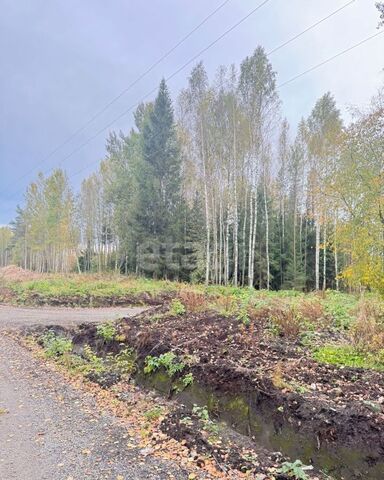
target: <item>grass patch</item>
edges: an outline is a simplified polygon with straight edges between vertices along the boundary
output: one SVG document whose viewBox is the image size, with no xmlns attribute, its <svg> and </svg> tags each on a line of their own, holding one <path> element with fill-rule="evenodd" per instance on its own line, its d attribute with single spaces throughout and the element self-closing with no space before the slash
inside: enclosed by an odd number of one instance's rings
<svg viewBox="0 0 384 480">
<path fill-rule="evenodd" d="M 379 370 L 380 371 L 384 371 L 384 350 L 376 354 L 366 353 L 359 351 L 352 346 L 346 345 L 327 345 L 317 349 L 312 356 L 319 362 L 342 366 L 363 368 Z"/>
<path fill-rule="evenodd" d="M 16 295 L 16 300 L 18 304 L 39 303 L 51 303 L 56 300 L 62 301 L 75 302 L 92 305 L 94 302 L 97 306 L 104 299 L 118 300 L 129 296 L 133 300 L 140 300 L 139 296 L 144 294 L 151 297 L 162 294 L 177 292 L 181 285 L 173 282 L 120 276 L 101 278 L 89 275 L 73 275 L 68 277 L 48 275 L 46 278 L 36 280 L 12 282 L 7 282 L 6 286 Z"/>
<path fill-rule="evenodd" d="M 349 328 L 354 318 L 354 310 L 357 306 L 358 300 L 356 296 L 350 294 L 333 291 L 327 291 L 324 298 L 323 302 L 325 313 L 329 315 L 332 319 L 332 325 L 337 329 L 345 330 Z"/>
</svg>

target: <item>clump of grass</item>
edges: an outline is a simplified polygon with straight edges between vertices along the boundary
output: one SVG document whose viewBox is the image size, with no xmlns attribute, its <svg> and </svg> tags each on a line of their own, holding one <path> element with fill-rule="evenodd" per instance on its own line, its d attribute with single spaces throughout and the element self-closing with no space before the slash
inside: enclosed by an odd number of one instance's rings
<svg viewBox="0 0 384 480">
<path fill-rule="evenodd" d="M 314 298 L 305 298 L 300 296 L 284 299 L 276 300 L 264 309 L 270 320 L 270 331 L 280 336 L 291 338 L 297 338 L 301 334 L 308 332 L 313 332 L 322 328 L 327 325 L 327 319 L 322 305 L 318 299 Z"/>
<path fill-rule="evenodd" d="M 83 304 L 91 304 L 96 300 L 100 303 L 105 299 L 131 297 L 133 300 L 143 294 L 151 296 L 176 292 L 181 289 L 182 285 L 176 282 L 172 282 L 160 280 L 112 275 L 94 275 L 88 274 L 78 275 L 73 275 L 69 276 L 53 275 L 47 275 L 45 278 L 33 280 L 7 282 L 7 287 L 11 289 L 16 295 L 18 303 L 33 303 L 37 301 L 40 303 L 49 303 L 54 299 L 60 298 L 63 301 L 73 302 L 81 300 Z"/>
</svg>

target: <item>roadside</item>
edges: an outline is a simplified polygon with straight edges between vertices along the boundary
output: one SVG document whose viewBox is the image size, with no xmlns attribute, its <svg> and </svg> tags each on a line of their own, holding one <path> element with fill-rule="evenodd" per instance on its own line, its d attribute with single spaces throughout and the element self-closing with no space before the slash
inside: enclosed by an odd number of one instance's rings
<svg viewBox="0 0 384 480">
<path fill-rule="evenodd" d="M 124 426 L 112 414 L 101 413 L 93 397 L 71 387 L 61 375 L 47 368 L 27 351 L 12 339 L 3 335 L 0 342 L 0 446 L 0 478 L 8 480 L 82 480 L 86 479 L 137 480 L 188 479 L 188 473 L 175 462 L 167 461 L 149 455 L 143 456 Z"/>
</svg>

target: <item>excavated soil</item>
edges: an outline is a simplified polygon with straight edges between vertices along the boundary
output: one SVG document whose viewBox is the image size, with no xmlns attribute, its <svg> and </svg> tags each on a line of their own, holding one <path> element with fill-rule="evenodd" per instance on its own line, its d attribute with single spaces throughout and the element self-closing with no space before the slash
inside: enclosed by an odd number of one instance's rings
<svg viewBox="0 0 384 480">
<path fill-rule="evenodd" d="M 179 316 L 170 315 L 166 306 L 153 308 L 135 317 L 121 321 L 118 328 L 120 337 L 137 351 L 139 362 L 143 363 L 147 355 L 157 356 L 170 351 L 193 361 L 189 368 L 200 386 L 219 398 L 237 396 L 267 417 L 277 434 L 289 428 L 289 435 L 298 435 L 304 445 L 307 439 L 319 453 L 322 449 L 336 458 L 341 447 L 347 459 L 350 450 L 354 470 L 335 478 L 384 478 L 381 474 L 384 470 L 384 377 L 382 373 L 358 368 L 343 368 L 319 363 L 312 359 L 309 350 L 298 341 L 272 336 L 266 328 L 267 319 L 259 318 L 246 327 L 236 319 L 221 316 L 214 312 L 192 313 Z M 98 338 L 94 327 L 86 326 L 74 336 L 75 345 L 91 344 L 100 354 L 109 351 L 117 352 L 121 347 L 116 341 L 106 345 Z M 165 428 L 175 436 L 187 438 L 192 445 L 204 443 L 185 431 L 186 427 L 177 421 L 178 412 Z M 375 472 L 365 474 L 364 466 L 359 467 L 360 462 Z M 321 454 L 315 452 L 306 456 L 316 458 Z M 248 425 L 239 429 L 243 433 L 247 433 Z M 267 443 L 269 449 L 274 446 Z"/>
<path fill-rule="evenodd" d="M 225 420 L 239 432 L 261 442 L 267 450 L 258 446 L 257 455 L 261 463 L 272 469 L 279 457 L 271 452 L 279 450 L 291 457 L 313 462 L 319 468 L 330 465 L 328 471 L 337 479 L 384 479 L 384 376 L 379 372 L 357 368 L 343 368 L 318 363 L 311 358 L 311 352 L 297 340 L 273 336 L 268 328 L 268 319 L 261 317 L 253 320 L 247 327 L 236 319 L 219 315 L 215 312 L 190 313 L 181 315 L 170 315 L 169 306 L 165 304 L 150 309 L 134 317 L 121 320 L 117 325 L 119 341 L 105 342 L 98 336 L 94 325 L 84 325 L 70 333 L 73 338 L 75 353 L 81 354 L 83 345 L 90 344 L 98 354 L 116 353 L 127 345 L 134 348 L 138 355 L 138 363 L 143 367 L 147 355 L 156 356 L 173 350 L 180 358 L 188 359 L 188 371 L 193 374 L 198 391 L 194 397 L 207 393 L 206 399 L 216 398 L 222 412 L 215 412 L 215 405 L 211 406 L 211 414 Z M 198 435 L 198 429 L 193 427 L 197 420 L 191 413 L 190 389 L 179 395 L 174 395 L 171 384 L 164 390 L 188 406 L 174 411 L 163 423 L 163 430 L 176 439 L 183 439 L 188 446 L 198 452 L 214 454 L 240 470 L 249 467 L 242 454 L 233 447 L 213 448 L 204 436 Z M 227 408 L 232 408 L 237 403 L 247 418 L 239 419 L 238 411 L 232 418 Z M 266 418 L 268 438 L 258 435 L 259 421 L 263 422 Z M 189 426 L 179 420 L 187 415 L 192 419 Z M 339 467 L 333 464 L 341 454 Z M 251 415 L 256 415 L 256 430 L 254 420 Z"/>
</svg>

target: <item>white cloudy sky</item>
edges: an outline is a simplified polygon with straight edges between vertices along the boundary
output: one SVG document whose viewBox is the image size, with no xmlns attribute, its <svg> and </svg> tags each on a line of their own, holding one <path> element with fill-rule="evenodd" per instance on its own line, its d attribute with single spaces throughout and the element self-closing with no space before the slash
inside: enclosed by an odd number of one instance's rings
<svg viewBox="0 0 384 480">
<path fill-rule="evenodd" d="M 194 35 L 91 125 L 43 164 L 37 167 L 43 158 L 85 122 L 220 4 L 224 0 L 111 0 L 107 2 L 100 0 L 0 0 L 0 224 L 11 220 L 17 203 L 22 203 L 23 190 L 39 170 L 46 171 L 60 163 L 63 158 L 158 84 L 161 78 L 169 75 L 259 4 L 262 0 L 231 0 Z M 307 116 L 317 99 L 327 90 L 332 91 L 346 119 L 349 105 L 363 107 L 384 82 L 384 34 L 282 88 L 283 113 L 294 127 L 302 116 Z M 269 0 L 267 4 L 202 56 L 211 77 L 219 64 L 239 63 L 260 44 L 268 51 L 345 4 L 349 0 Z M 375 33 L 379 19 L 374 0 L 355 0 L 351 5 L 270 57 L 281 83 Z M 104 133 L 62 163 L 70 175 L 91 162 L 96 162 L 104 156 Z M 191 66 L 173 78 L 169 85 L 174 98 L 184 85 Z M 130 113 L 116 123 L 115 128 L 128 130 L 133 123 Z M 76 188 L 82 176 L 72 178 Z M 82 175 L 88 174 L 95 167 L 88 167 Z M 29 170 L 33 171 L 24 178 L 20 178 Z"/>
</svg>

